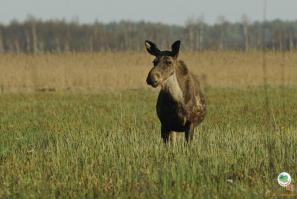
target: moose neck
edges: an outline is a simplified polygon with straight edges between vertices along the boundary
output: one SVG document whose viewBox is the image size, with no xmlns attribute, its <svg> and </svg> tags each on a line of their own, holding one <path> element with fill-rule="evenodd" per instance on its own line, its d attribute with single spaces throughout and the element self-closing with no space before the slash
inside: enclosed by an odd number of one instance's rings
<svg viewBox="0 0 297 199">
<path fill-rule="evenodd" d="M 184 97 L 183 92 L 180 85 L 178 81 L 176 72 L 175 72 L 163 83 L 162 90 L 163 90 L 169 93 L 176 102 L 184 103 Z"/>
</svg>

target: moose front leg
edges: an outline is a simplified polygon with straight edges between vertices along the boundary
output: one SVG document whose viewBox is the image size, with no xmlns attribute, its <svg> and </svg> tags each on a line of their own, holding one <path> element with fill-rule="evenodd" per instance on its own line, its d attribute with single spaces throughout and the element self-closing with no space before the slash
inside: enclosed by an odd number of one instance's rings
<svg viewBox="0 0 297 199">
<path fill-rule="evenodd" d="M 161 138 L 162 138 L 164 143 L 167 143 L 169 140 L 169 135 L 170 131 L 168 131 L 162 124 L 161 129 Z"/>
<path fill-rule="evenodd" d="M 188 144 L 190 142 L 193 140 L 194 132 L 194 127 L 193 123 L 188 123 L 185 131 L 185 138 Z"/>
<path fill-rule="evenodd" d="M 176 132 L 172 131 L 169 133 L 169 137 L 170 143 L 172 143 L 174 146 L 176 142 Z"/>
<path fill-rule="evenodd" d="M 170 140 L 170 143 L 175 144 L 176 140 L 176 133 L 173 131 L 171 131 L 167 130 L 162 124 L 161 129 L 161 136 L 163 140 L 164 143 L 168 143 Z"/>
</svg>

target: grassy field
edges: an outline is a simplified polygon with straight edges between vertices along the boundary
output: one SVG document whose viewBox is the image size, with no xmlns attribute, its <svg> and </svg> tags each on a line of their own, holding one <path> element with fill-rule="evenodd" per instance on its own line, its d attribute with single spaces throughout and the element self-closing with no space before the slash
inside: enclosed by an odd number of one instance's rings
<svg viewBox="0 0 297 199">
<path fill-rule="evenodd" d="M 153 57 L 144 52 L 124 52 L 112 53 L 114 52 L 67 54 L 45 54 L 32 56 L 21 54 L 17 55 L 13 54 L 0 54 L 0 92 L 12 92 L 45 91 L 50 90 L 54 91 L 95 92 L 117 90 L 146 88 L 145 80 L 148 73 L 152 66 Z M 251 51 L 247 53 L 238 51 L 225 51 L 185 52 L 182 51 L 180 56 L 187 64 L 191 71 L 200 76 L 203 84 L 214 87 L 231 87 L 244 88 L 254 86 L 258 86 L 263 84 L 262 59 L 262 52 Z M 288 52 L 284 54 L 280 52 L 267 52 L 266 60 L 267 64 L 267 77 L 269 85 L 278 85 L 283 84 L 297 86 L 297 71 L 296 67 L 297 59 L 297 52 Z"/>
<path fill-rule="evenodd" d="M 260 52 L 205 52 L 197 53 L 187 52 L 180 54 L 191 70 L 200 75 L 204 85 L 208 106 L 208 113 L 206 119 L 196 131 L 193 143 L 187 146 L 184 142 L 184 134 L 178 135 L 177 146 L 166 146 L 161 143 L 159 122 L 155 113 L 157 90 L 146 89 L 145 78 L 151 66 L 152 57 L 144 53 L 134 52 L 126 52 L 116 53 L 107 52 L 95 54 L 68 54 L 22 55 L 4 54 L 0 56 L 0 198 L 231 198 L 256 198 L 279 196 L 286 193 L 277 183 L 277 175 L 283 171 L 289 172 L 293 179 L 297 180 L 297 102 L 297 52 L 284 53 L 267 52 L 267 91 L 263 88 L 262 57 Z"/>
<path fill-rule="evenodd" d="M 154 110 L 156 93 L 149 90 L 122 91 L 97 94 L 55 93 L 0 94 L 0 198 L 133 198 L 211 198 L 216 197 L 223 198 L 238 197 L 242 198 L 271 196 L 280 191 L 275 177 L 282 171 L 287 171 L 296 179 L 297 163 L 297 123 L 297 89 L 268 88 L 270 115 L 266 112 L 263 88 L 245 89 L 211 89 L 206 92 L 209 106 L 207 118 L 195 133 L 194 142 L 189 146 L 184 145 L 183 134 L 178 136 L 177 146 L 164 146 L 161 142 L 159 130 L 160 126 Z"/>
</svg>

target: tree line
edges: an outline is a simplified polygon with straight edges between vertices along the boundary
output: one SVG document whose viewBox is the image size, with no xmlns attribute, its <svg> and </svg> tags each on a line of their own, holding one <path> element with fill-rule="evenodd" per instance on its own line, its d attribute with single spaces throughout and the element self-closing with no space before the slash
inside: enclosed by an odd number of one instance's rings
<svg viewBox="0 0 297 199">
<path fill-rule="evenodd" d="M 184 26 L 161 24 L 163 23 L 153 23 L 142 21 L 138 22 L 126 21 L 107 23 L 95 22 L 91 24 L 82 24 L 77 21 L 53 20 L 44 21 L 31 17 L 22 23 L 15 20 L 6 25 L 0 24 L 0 52 L 31 53 L 54 52 L 52 53 L 69 52 L 91 52 L 106 51 L 143 50 L 144 40 L 148 39 L 157 43 L 162 47 L 168 47 L 173 41 L 178 39 L 182 40 L 184 48 L 196 51 L 209 50 L 255 50 L 265 48 L 273 50 L 296 50 L 297 46 L 297 21 L 287 21 L 277 20 L 261 22 L 250 22 L 249 17 L 243 16 L 241 21 L 232 23 L 228 21 L 223 17 L 219 17 L 217 23 L 212 25 L 208 24 L 201 18 L 187 20 Z"/>
</svg>

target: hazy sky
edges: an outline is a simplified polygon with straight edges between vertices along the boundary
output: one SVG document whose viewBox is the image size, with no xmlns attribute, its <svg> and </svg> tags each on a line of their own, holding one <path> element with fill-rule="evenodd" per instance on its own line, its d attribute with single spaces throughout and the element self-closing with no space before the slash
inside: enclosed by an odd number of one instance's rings
<svg viewBox="0 0 297 199">
<path fill-rule="evenodd" d="M 160 22 L 174 24 L 183 24 L 190 17 L 198 17 L 203 15 L 206 22 L 213 23 L 217 20 L 218 16 L 224 15 L 230 21 L 240 21 L 242 14 L 246 14 L 253 20 L 262 20 L 263 14 L 264 0 L 175 0 L 0 0 L 0 23 L 7 23 L 13 19 L 24 20 L 28 15 L 32 15 L 38 18 L 47 19 L 63 19 L 70 20 L 78 18 L 80 22 L 85 23 L 93 22 L 96 20 L 103 22 L 118 21 L 122 19 L 127 19 L 135 21 L 143 20 L 147 21 Z M 277 18 L 290 20 L 297 19 L 297 0 L 267 0 L 267 19 L 273 19 Z"/>
</svg>

